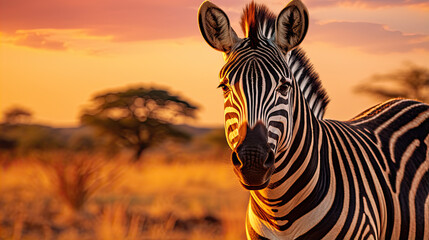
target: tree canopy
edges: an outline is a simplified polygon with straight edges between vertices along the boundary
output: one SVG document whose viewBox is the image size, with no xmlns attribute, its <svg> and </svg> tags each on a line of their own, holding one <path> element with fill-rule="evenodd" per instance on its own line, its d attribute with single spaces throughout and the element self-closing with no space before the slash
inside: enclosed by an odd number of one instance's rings
<svg viewBox="0 0 429 240">
<path fill-rule="evenodd" d="M 355 90 L 358 92 L 368 94 L 378 98 L 385 99 L 400 97 L 405 98 L 416 99 L 425 102 L 429 102 L 429 69 L 409 63 L 400 69 L 384 74 L 378 74 L 373 76 L 367 81 L 357 86 Z"/>
<path fill-rule="evenodd" d="M 112 141 L 119 143 L 124 146 L 135 150 L 135 159 L 138 160 L 143 152 L 145 150 L 151 146 L 161 142 L 167 138 L 188 139 L 188 135 L 173 125 L 179 121 L 194 118 L 197 107 L 177 96 L 173 95 L 165 90 L 152 88 L 139 87 L 118 91 L 113 91 L 97 95 L 92 100 L 92 107 L 84 110 L 81 116 L 81 123 L 96 127 L 103 134 L 110 137 Z"/>
</svg>

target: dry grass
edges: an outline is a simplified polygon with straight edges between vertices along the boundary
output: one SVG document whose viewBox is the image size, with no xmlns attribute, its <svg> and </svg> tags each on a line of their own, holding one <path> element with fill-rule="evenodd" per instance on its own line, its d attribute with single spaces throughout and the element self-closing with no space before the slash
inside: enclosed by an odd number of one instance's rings
<svg viewBox="0 0 429 240">
<path fill-rule="evenodd" d="M 142 223 L 140 216 L 132 214 L 129 218 L 126 206 L 119 204 L 114 204 L 104 209 L 104 210 L 97 219 L 96 235 L 98 239 L 109 240 L 124 239 L 129 240 L 133 240 L 138 239 L 141 234 L 140 227 Z"/>
<path fill-rule="evenodd" d="M 249 195 L 239 184 L 228 163 L 214 159 L 205 159 L 200 162 L 195 154 L 193 161 L 157 161 L 158 154 L 148 157 L 146 163 L 138 165 L 128 163 L 123 156 L 109 161 L 96 156 L 84 155 L 67 155 L 67 153 L 57 153 L 43 157 L 50 158 L 48 165 L 42 164 L 34 158 L 21 159 L 0 170 L 0 239 L 156 239 L 244 239 L 244 216 Z"/>
</svg>

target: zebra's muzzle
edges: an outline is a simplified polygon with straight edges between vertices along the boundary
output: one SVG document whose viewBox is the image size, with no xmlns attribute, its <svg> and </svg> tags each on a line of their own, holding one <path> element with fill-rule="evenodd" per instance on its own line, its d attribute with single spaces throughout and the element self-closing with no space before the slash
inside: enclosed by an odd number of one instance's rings
<svg viewBox="0 0 429 240">
<path fill-rule="evenodd" d="M 259 190 L 264 188 L 268 186 L 271 176 L 274 171 L 274 154 L 271 150 L 264 156 L 259 152 L 248 152 L 241 154 L 249 157 L 241 157 L 235 152 L 232 153 L 232 159 L 234 166 L 234 171 L 239 178 L 242 186 L 248 190 Z"/>
<path fill-rule="evenodd" d="M 233 152 L 231 157 L 234 167 L 234 171 L 239 178 L 243 187 L 249 190 L 259 190 L 265 188 L 269 183 L 271 176 L 275 169 L 274 164 L 275 161 L 274 154 L 267 142 L 267 129 L 260 121 L 251 130 L 247 125 L 245 133 L 245 137 L 238 147 Z"/>
</svg>

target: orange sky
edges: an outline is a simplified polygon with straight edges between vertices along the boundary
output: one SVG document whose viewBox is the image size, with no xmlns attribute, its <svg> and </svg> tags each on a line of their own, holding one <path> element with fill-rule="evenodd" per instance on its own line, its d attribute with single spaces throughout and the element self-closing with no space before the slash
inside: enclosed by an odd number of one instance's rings
<svg viewBox="0 0 429 240">
<path fill-rule="evenodd" d="M 101 91 L 142 84 L 165 87 L 199 105 L 201 109 L 198 118 L 193 124 L 204 126 L 219 126 L 223 124 L 223 103 L 221 90 L 217 89 L 218 73 L 223 63 L 221 54 L 211 49 L 200 36 L 197 23 L 197 10 L 202 1 L 186 0 L 181 1 L 95 0 L 91 1 L 83 0 L 0 0 L 0 113 L 13 106 L 22 106 L 32 111 L 36 122 L 60 126 L 70 126 L 78 124 L 78 118 L 81 108 L 88 104 L 91 97 Z M 304 1 L 310 12 L 310 29 L 303 45 L 318 72 L 331 100 L 326 117 L 343 120 L 349 119 L 377 101 L 366 96 L 353 93 L 352 88 L 376 73 L 385 73 L 401 67 L 406 60 L 429 68 L 429 1 L 408 0 L 384 1 L 370 1 L 334 0 L 328 1 L 310 0 Z M 229 15 L 234 28 L 239 32 L 238 19 L 243 7 L 248 1 L 232 0 L 213 1 Z M 272 0 L 264 2 L 277 14 L 287 2 Z"/>
</svg>

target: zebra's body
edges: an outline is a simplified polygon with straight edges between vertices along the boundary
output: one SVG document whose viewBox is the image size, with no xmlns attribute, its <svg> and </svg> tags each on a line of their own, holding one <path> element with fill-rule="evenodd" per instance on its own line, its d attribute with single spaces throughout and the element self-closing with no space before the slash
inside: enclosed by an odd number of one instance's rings
<svg viewBox="0 0 429 240">
<path fill-rule="evenodd" d="M 246 226 L 248 237 L 252 239 L 263 237 L 271 239 L 360 239 L 399 239 L 427 239 L 429 219 L 428 187 L 429 181 L 429 138 L 428 134 L 429 124 L 429 106 L 422 103 L 408 100 L 394 100 L 384 103 L 358 119 L 347 122 L 317 119 L 301 95 L 295 100 L 301 103 L 296 105 L 294 116 L 295 127 L 293 134 L 291 147 L 279 153 L 276 159 L 276 169 L 267 188 L 257 191 L 251 191 L 251 199 L 249 205 Z M 385 149 L 395 149 L 395 145 L 404 146 L 403 142 L 389 142 L 386 135 L 393 135 L 403 128 L 413 128 L 421 133 L 401 139 L 408 148 L 395 155 L 384 153 Z M 397 119 L 412 113 L 413 121 L 400 124 L 384 121 L 378 121 L 377 118 Z M 417 205 L 407 199 L 417 200 Z M 413 171 L 405 171 L 406 168 L 413 168 Z"/>
<path fill-rule="evenodd" d="M 312 69 L 302 50 L 292 50 L 304 37 L 306 29 L 299 30 L 308 20 L 306 9 L 301 2 L 294 0 L 276 18 L 263 7 L 252 3 L 245 9 L 242 24 L 246 37 L 240 40 L 229 26 L 229 21 L 221 10 L 209 2 L 205 2 L 200 9 L 200 27 L 205 38 L 211 46 L 224 52 L 226 63 L 220 74 L 225 100 L 225 129 L 228 142 L 233 150 L 232 158 L 236 173 L 245 188 L 251 190 L 246 223 L 246 230 L 248 239 L 429 239 L 429 105 L 417 101 L 396 99 L 375 106 L 346 122 L 322 119 L 328 101 L 317 75 Z"/>
</svg>

